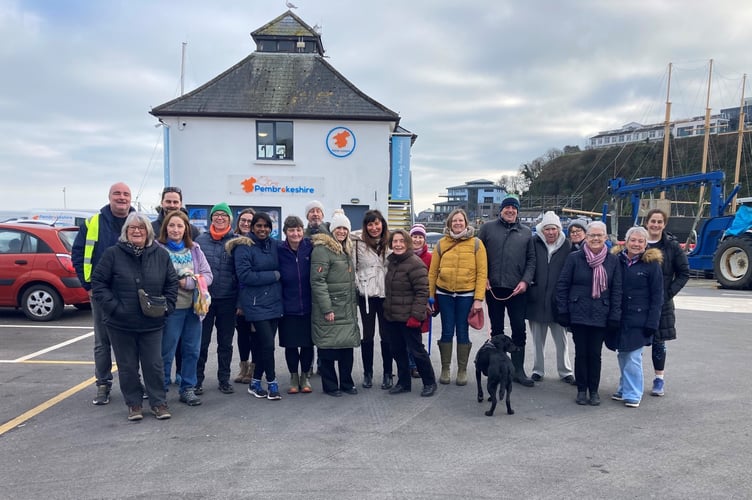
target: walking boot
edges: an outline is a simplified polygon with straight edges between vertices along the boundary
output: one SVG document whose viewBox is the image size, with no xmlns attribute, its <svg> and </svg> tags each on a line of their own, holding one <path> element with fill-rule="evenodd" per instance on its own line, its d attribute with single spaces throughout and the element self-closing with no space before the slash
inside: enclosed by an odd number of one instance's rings
<svg viewBox="0 0 752 500">
<path fill-rule="evenodd" d="M 383 376 L 381 387 L 382 390 L 387 390 L 392 389 L 393 385 L 393 374 L 389 373 L 385 373 Z"/>
<path fill-rule="evenodd" d="M 243 382 L 243 378 L 247 376 L 249 364 L 248 361 L 240 361 L 238 374 L 233 381 L 235 383 L 248 383 L 251 381 Z"/>
<path fill-rule="evenodd" d="M 369 341 L 361 340 L 361 356 L 364 370 L 364 374 L 362 386 L 364 388 L 371 388 L 373 383 L 373 370 L 374 348 L 374 340 Z"/>
<path fill-rule="evenodd" d="M 310 377 L 309 373 L 302 373 L 300 376 L 300 384 L 301 392 L 304 393 L 310 393 L 312 392 L 312 388 L 310 382 Z"/>
<path fill-rule="evenodd" d="M 242 383 L 246 384 L 250 384 L 252 380 L 255 367 L 255 364 L 249 361 L 248 364 L 248 369 L 242 380 Z"/>
<path fill-rule="evenodd" d="M 520 350 L 511 353 L 511 358 L 515 370 L 513 378 L 513 381 L 527 387 L 531 387 L 534 386 L 534 381 L 526 376 L 524 369 L 524 364 L 525 354 L 524 350 Z M 520 349 L 524 349 L 524 347 L 520 347 Z"/>
<path fill-rule="evenodd" d="M 439 379 L 440 383 L 445 385 L 450 383 L 450 370 L 452 358 L 452 354 L 453 342 L 438 342 L 441 360 L 441 371 Z"/>
<path fill-rule="evenodd" d="M 298 373 L 291 373 L 290 377 L 290 387 L 287 392 L 289 394 L 295 394 L 299 393 L 300 377 Z"/>
<path fill-rule="evenodd" d="M 463 386 L 467 384 L 467 365 L 472 343 L 466 344 L 457 344 L 457 360 L 458 368 L 456 380 L 456 385 Z"/>
</svg>

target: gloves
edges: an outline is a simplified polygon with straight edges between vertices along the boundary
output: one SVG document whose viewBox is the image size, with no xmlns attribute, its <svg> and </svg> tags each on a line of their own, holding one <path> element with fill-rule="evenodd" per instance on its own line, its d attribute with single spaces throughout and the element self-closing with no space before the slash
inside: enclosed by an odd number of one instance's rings
<svg viewBox="0 0 752 500">
<path fill-rule="evenodd" d="M 409 317 L 409 318 L 406 323 L 407 328 L 420 328 L 421 326 L 421 321 L 413 317 Z"/>
<path fill-rule="evenodd" d="M 657 329 L 651 328 L 645 328 L 643 333 L 646 338 L 648 338 L 655 335 L 657 333 Z"/>
<path fill-rule="evenodd" d="M 567 327 L 571 326 L 571 318 L 569 313 L 559 313 L 556 317 L 556 322 L 562 326 Z"/>
<path fill-rule="evenodd" d="M 273 272 L 275 277 L 275 281 L 279 281 L 281 277 L 281 275 L 279 271 L 275 270 Z"/>
<path fill-rule="evenodd" d="M 432 312 L 431 314 L 433 318 L 434 317 L 438 316 L 440 312 L 439 307 L 438 301 L 434 301 L 432 305 L 431 304 Z"/>
<path fill-rule="evenodd" d="M 619 332 L 620 330 L 620 322 L 615 320 L 608 320 L 607 323 L 607 329 L 611 332 Z"/>
</svg>

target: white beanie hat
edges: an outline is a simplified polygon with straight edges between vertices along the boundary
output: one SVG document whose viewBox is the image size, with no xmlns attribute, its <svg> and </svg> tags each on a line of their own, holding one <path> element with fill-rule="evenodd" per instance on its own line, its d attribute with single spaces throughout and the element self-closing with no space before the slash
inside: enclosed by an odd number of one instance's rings
<svg viewBox="0 0 752 500">
<path fill-rule="evenodd" d="M 350 221 L 347 217 L 342 209 L 335 209 L 331 218 L 330 223 L 330 228 L 333 232 L 333 230 L 339 227 L 345 227 L 349 231 L 351 231 L 351 225 Z"/>
<path fill-rule="evenodd" d="M 562 230 L 562 225 L 559 217 L 552 211 L 545 212 L 541 221 L 536 227 L 536 231 L 542 231 L 547 226 L 556 226 L 560 230 Z"/>
<path fill-rule="evenodd" d="M 316 200 L 312 200 L 312 201 L 308 203 L 305 207 L 305 216 L 307 217 L 308 214 L 313 208 L 317 208 L 321 210 L 322 214 L 324 213 L 324 207 L 322 203 L 320 201 Z"/>
</svg>

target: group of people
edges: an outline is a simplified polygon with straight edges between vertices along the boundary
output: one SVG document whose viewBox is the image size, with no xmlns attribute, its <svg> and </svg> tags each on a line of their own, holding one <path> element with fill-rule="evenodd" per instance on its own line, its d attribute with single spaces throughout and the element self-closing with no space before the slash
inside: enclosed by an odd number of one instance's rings
<svg viewBox="0 0 752 500">
<path fill-rule="evenodd" d="M 378 326 L 382 367 L 380 388 L 394 394 L 411 392 L 413 377 L 422 379 L 421 397 L 435 394 L 437 380 L 422 338 L 433 315 L 441 314 L 439 383 L 450 384 L 456 336 L 456 385 L 465 385 L 471 347 L 468 316 L 488 307 L 492 335 L 504 334 L 505 314 L 509 317 L 513 342 L 521 349 L 512 354 L 515 381 L 529 387 L 544 379 L 544 343 L 549 328 L 556 346 L 558 378 L 578 388 L 576 403 L 598 405 L 601 344 L 619 351 L 620 385 L 613 398 L 637 407 L 642 395 L 642 346 L 652 344 L 656 374 L 652 394 L 663 395 L 664 341 L 675 337 L 672 298 L 688 280 L 688 265 L 677 243 L 664 231 L 667 215 L 655 210 L 648 215 L 647 229 L 631 228 L 624 248 L 608 253 L 604 224 L 572 222 L 566 239 L 558 216 L 548 211 L 534 233 L 518 220 L 519 200 L 511 195 L 503 200 L 498 220 L 483 224 L 477 236 L 463 209 L 453 210 L 433 254 L 427 249 L 425 226 L 390 231 L 382 212 L 369 209 L 356 232 L 342 210 L 335 210 L 328 223 L 324 222 L 324 206 L 314 199 L 305 208 L 306 223 L 294 214 L 283 220 L 283 242 L 271 237 L 273 222 L 269 214 L 248 209 L 240 212 L 234 228 L 231 208 L 224 202 L 211 207 L 209 229 L 202 233 L 189 222 L 179 187 L 165 187 L 157 221 L 132 210 L 129 187 L 121 182 L 110 187 L 109 204 L 82 225 L 71 253 L 80 280 L 91 296 L 95 335 L 96 405 L 108 404 L 112 382 L 111 347 L 117 361 L 120 386 L 131 420 L 142 420 L 144 398 L 157 419 L 171 418 L 166 399 L 174 363 L 180 401 L 190 406 L 201 405 L 209 345 L 216 330 L 218 391 L 227 394 L 235 392 L 230 378 L 235 337 L 241 365 L 233 382 L 246 384 L 252 397 L 281 400 L 274 353 L 277 333 L 290 377 L 288 394 L 312 393 L 311 378 L 316 365 L 324 393 L 335 397 L 359 393 L 353 378 L 354 349 L 360 347 L 363 370 L 361 387 L 373 387 L 376 331 Z M 529 322 L 535 348 L 532 377 L 525 374 L 526 318 Z M 569 358 L 566 328 L 573 332 L 575 351 L 574 371 Z"/>
<path fill-rule="evenodd" d="M 664 396 L 665 342 L 676 338 L 673 298 L 689 280 L 688 260 L 676 239 L 664 230 L 669 217 L 659 209 L 650 210 L 645 219 L 645 227 L 634 227 L 627 230 L 624 247 L 612 247 L 604 222 L 587 223 L 580 219 L 571 220 L 566 237 L 560 219 L 553 211 L 546 212 L 533 231 L 519 221 L 519 199 L 510 195 L 502 201 L 498 219 L 482 225 L 476 237 L 464 211 L 457 209 L 449 214 L 444 236 L 435 247 L 429 273 L 429 296 L 436 299 L 441 316 L 442 333 L 439 342 L 441 365 L 440 383 L 450 384 L 453 339 L 456 334 L 457 369 L 455 382 L 459 385 L 467 384 L 467 363 L 471 345 L 467 318 L 472 310 L 481 308 L 485 298 L 491 325 L 491 336 L 504 334 L 506 317 L 511 328 L 511 340 L 520 349 L 511 353 L 514 381 L 529 388 L 542 381 L 545 375 L 544 348 L 549 329 L 555 344 L 558 377 L 562 382 L 577 386 L 576 404 L 597 406 L 601 402 L 599 392 L 602 345 L 617 352 L 621 381 L 612 398 L 634 409 L 639 406 L 643 393 L 642 355 L 644 346 L 652 346 L 652 359 L 655 375 L 650 393 L 655 396 Z M 525 374 L 526 318 L 529 324 L 534 347 L 532 377 Z M 573 367 L 569 353 L 567 331 L 572 332 L 575 354 Z"/>
</svg>

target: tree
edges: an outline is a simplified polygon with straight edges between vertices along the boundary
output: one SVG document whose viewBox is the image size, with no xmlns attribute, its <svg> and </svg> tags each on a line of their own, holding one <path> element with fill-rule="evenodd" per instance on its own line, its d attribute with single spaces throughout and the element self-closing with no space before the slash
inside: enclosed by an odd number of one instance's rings
<svg viewBox="0 0 752 500">
<path fill-rule="evenodd" d="M 498 179 L 497 184 L 499 186 L 509 193 L 514 193 L 521 195 L 529 189 L 530 181 L 524 176 L 519 174 L 517 175 L 503 175 Z"/>
</svg>

